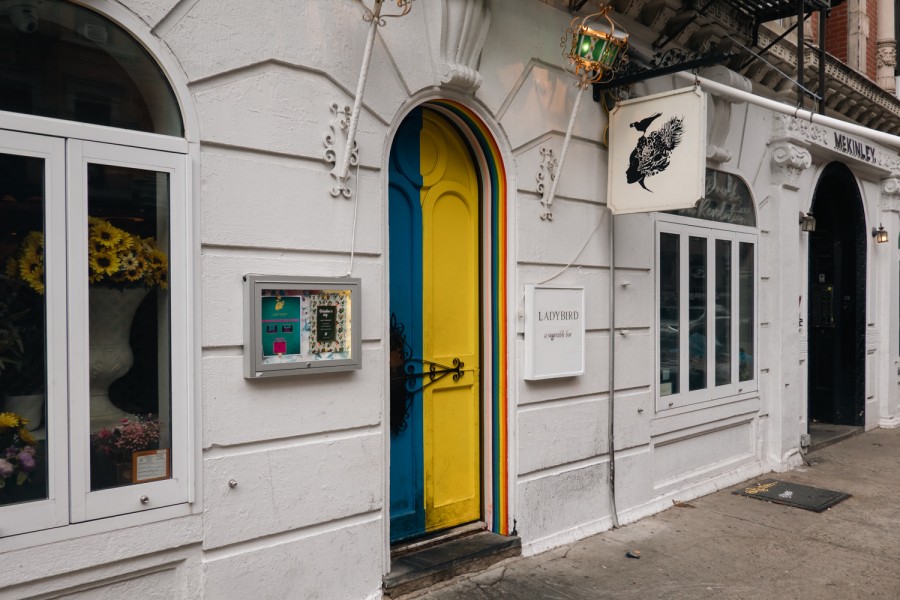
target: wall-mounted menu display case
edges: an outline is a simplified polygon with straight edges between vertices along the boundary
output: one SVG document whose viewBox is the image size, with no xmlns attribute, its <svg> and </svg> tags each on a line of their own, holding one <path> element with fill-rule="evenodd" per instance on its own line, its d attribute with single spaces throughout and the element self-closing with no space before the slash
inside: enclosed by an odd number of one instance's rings
<svg viewBox="0 0 900 600">
<path fill-rule="evenodd" d="M 360 319 L 360 280 L 352 278 L 325 278 L 247 274 L 244 278 L 245 302 L 244 329 L 244 376 L 249 379 L 357 369 L 361 368 Z"/>
</svg>

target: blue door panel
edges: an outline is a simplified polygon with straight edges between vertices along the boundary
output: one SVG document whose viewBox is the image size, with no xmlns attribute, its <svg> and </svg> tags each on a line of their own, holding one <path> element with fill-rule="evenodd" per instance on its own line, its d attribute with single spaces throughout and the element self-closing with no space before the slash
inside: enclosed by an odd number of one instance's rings
<svg viewBox="0 0 900 600">
<path fill-rule="evenodd" d="M 420 152 L 421 111 L 417 109 L 402 123 L 392 146 L 389 164 L 389 185 L 390 309 L 392 324 L 405 340 L 403 352 L 412 357 L 422 357 L 422 222 L 420 199 L 421 179 L 419 162 Z M 390 539 L 394 541 L 422 534 L 425 530 L 424 480 L 422 426 L 422 399 L 420 392 L 407 399 L 408 412 L 399 431 L 392 431 L 390 442 Z M 396 357 L 392 357 L 391 388 L 393 396 L 407 382 L 395 380 L 398 375 L 402 377 L 402 370 L 398 371 Z M 392 410 L 397 410 L 397 402 L 392 402 Z"/>
</svg>

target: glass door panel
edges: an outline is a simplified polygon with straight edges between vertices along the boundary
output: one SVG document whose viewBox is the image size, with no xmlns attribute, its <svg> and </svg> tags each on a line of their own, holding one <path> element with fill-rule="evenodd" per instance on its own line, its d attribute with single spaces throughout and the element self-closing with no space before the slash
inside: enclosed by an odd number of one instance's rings
<svg viewBox="0 0 900 600">
<path fill-rule="evenodd" d="M 177 279 L 184 290 L 183 276 L 173 270 L 173 253 L 186 251 L 172 240 L 183 240 L 184 221 L 172 222 L 172 206 L 184 200 L 184 163 L 180 156 L 167 153 L 72 140 L 68 142 L 69 192 L 70 303 L 82 318 L 72 322 L 70 354 L 81 363 L 72 367 L 74 388 L 83 400 L 73 404 L 73 461 L 79 456 L 85 475 L 73 483 L 73 520 L 97 518 L 186 501 L 186 434 L 188 421 L 184 348 L 178 356 L 170 343 L 173 321 L 184 322 L 183 308 L 173 312 L 170 291 Z"/>
<path fill-rule="evenodd" d="M 66 521 L 66 501 L 56 502 L 67 473 L 61 453 L 65 451 L 66 432 L 62 424 L 65 418 L 65 390 L 48 388 L 48 367 L 64 369 L 65 355 L 50 354 L 47 349 L 65 345 L 51 342 L 64 328 L 64 309 L 57 310 L 64 298 L 64 282 L 59 256 L 64 240 L 53 240 L 51 231 L 62 235 L 62 222 L 59 215 L 52 219 L 51 193 L 62 194 L 63 144 L 61 140 L 3 131 L 0 146 L 0 305 L 0 537 L 33 529 L 61 524 Z M 63 285 L 53 285 L 51 276 Z"/>
<path fill-rule="evenodd" d="M 87 232 L 89 323 L 91 491 L 170 478 L 171 427 L 169 381 L 170 355 L 168 341 L 168 257 L 169 173 L 112 165 L 87 163 Z"/>
</svg>

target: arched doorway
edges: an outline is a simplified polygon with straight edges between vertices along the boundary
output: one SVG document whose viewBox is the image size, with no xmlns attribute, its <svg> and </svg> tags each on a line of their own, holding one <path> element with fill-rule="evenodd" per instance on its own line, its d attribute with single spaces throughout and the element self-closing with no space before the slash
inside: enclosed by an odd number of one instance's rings
<svg viewBox="0 0 900 600">
<path fill-rule="evenodd" d="M 809 323 L 808 422 L 811 429 L 817 424 L 864 426 L 866 267 L 866 250 L 865 217 L 858 185 L 851 171 L 840 162 L 827 165 L 818 181 L 812 203 L 812 210 L 816 219 L 816 229 L 809 236 Z"/>
<path fill-rule="evenodd" d="M 390 152 L 389 173 L 390 320 L 391 324 L 390 473 L 391 541 L 398 541 L 472 522 L 483 522 L 498 533 L 506 533 L 505 388 L 506 349 L 505 336 L 505 223 L 502 161 L 483 125 L 468 109 L 449 101 L 436 101 L 411 110 L 399 127 Z"/>
</svg>

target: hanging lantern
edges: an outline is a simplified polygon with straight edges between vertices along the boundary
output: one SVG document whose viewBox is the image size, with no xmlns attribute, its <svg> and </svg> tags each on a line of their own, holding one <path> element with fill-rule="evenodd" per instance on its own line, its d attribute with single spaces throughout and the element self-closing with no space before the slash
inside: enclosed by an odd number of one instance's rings
<svg viewBox="0 0 900 600">
<path fill-rule="evenodd" d="M 571 34 L 572 41 L 567 56 L 574 69 L 574 74 L 583 77 L 592 82 L 600 81 L 612 71 L 618 59 L 622 57 L 627 46 L 628 34 L 616 25 L 608 15 L 610 8 L 608 4 L 604 9 L 597 13 L 573 20 L 566 32 L 566 41 Z M 606 22 L 593 19 L 604 18 Z"/>
</svg>

